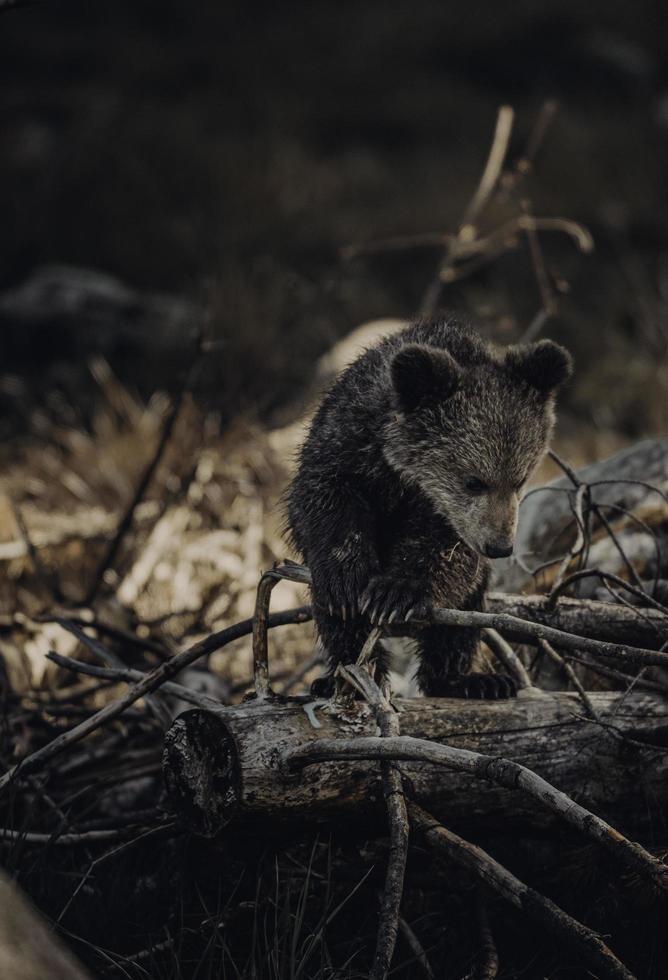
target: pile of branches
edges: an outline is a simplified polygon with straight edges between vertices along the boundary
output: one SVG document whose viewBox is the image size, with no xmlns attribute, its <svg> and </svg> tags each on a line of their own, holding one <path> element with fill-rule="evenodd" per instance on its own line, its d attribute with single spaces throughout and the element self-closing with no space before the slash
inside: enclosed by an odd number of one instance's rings
<svg viewBox="0 0 668 980">
<path fill-rule="evenodd" d="M 314 976 L 328 975 L 320 960 L 326 950 L 332 965 L 351 958 L 377 978 L 398 966 L 430 976 L 440 968 L 491 977 L 503 963 L 519 968 L 535 957 L 547 973 L 581 962 L 597 976 L 653 975 L 649 953 L 664 963 L 661 933 L 634 942 L 633 931 L 658 920 L 666 886 L 664 812 L 668 799 L 666 756 L 668 610 L 660 592 L 666 573 L 666 496 L 658 464 L 641 445 L 616 481 L 614 460 L 586 478 L 563 463 L 566 484 L 550 495 L 568 502 L 542 530 L 550 565 L 534 573 L 547 594 L 490 593 L 484 613 L 437 609 L 432 622 L 480 627 L 487 650 L 512 674 L 521 693 L 516 701 L 480 703 L 393 697 L 373 683 L 373 651 L 385 638 L 374 628 L 358 664 L 341 669 L 338 694 L 331 702 L 313 702 L 306 683 L 321 659 L 309 644 L 309 605 L 269 612 L 271 592 L 289 582 L 295 594 L 309 584 L 308 569 L 280 564 L 261 578 L 252 616 L 181 644 L 154 622 L 112 622 L 109 601 L 87 608 L 61 602 L 55 612 L 7 617 L 6 630 L 72 638 L 71 654 L 47 653 L 61 681 L 21 690 L 4 674 L 0 843 L 5 863 L 94 971 L 131 976 L 194 973 L 205 956 L 248 974 L 270 952 L 257 942 L 259 916 L 272 920 L 276 977 L 289 967 Z M 286 676 L 269 666 L 268 634 L 279 626 L 303 632 L 305 653 Z M 661 504 L 641 519 L 622 503 L 607 521 L 596 493 L 614 482 L 622 493 L 646 493 Z M 235 683 L 220 669 L 222 657 L 244 640 L 252 646 L 253 676 Z M 613 602 L 564 595 L 592 578 L 609 588 Z M 540 927 L 540 943 L 507 942 L 525 916 Z M 642 529 L 652 561 L 631 553 L 627 525 Z M 130 522 L 125 512 L 102 560 L 118 551 Z M 248 890 L 248 867 L 256 867 L 263 893 Z M 25 545 L 39 571 L 40 555 L 24 526 Z M 216 910 L 201 916 L 203 881 Z M 223 873 L 212 876 L 212 854 L 219 854 Z M 116 907 L 111 921 L 100 912 L 110 903 Z M 252 907 L 253 924 L 236 923 Z M 657 484 L 636 478 L 644 468 Z M 277 916 L 285 903 L 289 922 Z"/>
<path fill-rule="evenodd" d="M 241 819 L 293 821 L 297 827 L 343 815 L 379 832 L 377 808 L 357 804 L 373 797 L 378 779 L 387 808 L 390 845 L 372 976 L 387 976 L 400 927 L 426 974 L 432 975 L 428 957 L 411 925 L 400 915 L 411 826 L 414 836 L 447 864 L 453 863 L 484 888 L 475 898 L 482 920 L 490 889 L 565 944 L 598 976 L 634 976 L 596 931 L 520 879 L 485 850 L 443 823 L 443 810 L 459 825 L 467 813 L 483 813 L 481 827 L 490 834 L 476 780 L 502 787 L 523 801 L 516 806 L 492 797 L 496 817 L 525 824 L 535 808 L 564 823 L 609 856 L 621 883 L 624 874 L 635 876 L 634 901 L 653 907 L 668 889 L 668 869 L 658 853 L 634 841 L 526 765 L 502 755 L 511 731 L 503 716 L 527 713 L 548 728 L 567 724 L 574 753 L 587 753 L 593 727 L 598 758 L 605 757 L 610 767 L 597 792 L 605 808 L 622 812 L 632 829 L 648 831 L 647 795 L 637 813 L 629 812 L 629 778 L 665 805 L 666 685 L 641 677 L 643 670 L 667 667 L 668 611 L 659 603 L 644 609 L 585 601 L 497 594 L 490 597 L 490 612 L 435 611 L 432 621 L 446 626 L 476 625 L 525 692 L 533 691 L 531 672 L 507 640 L 513 638 L 549 654 L 572 681 L 582 708 L 569 695 L 566 721 L 558 696 L 520 697 L 518 703 L 479 706 L 417 699 L 395 704 L 375 685 L 369 668 L 382 631 L 374 627 L 357 664 L 340 668 L 340 690 L 333 702 L 315 704 L 309 696 L 277 695 L 269 684 L 268 629 L 310 620 L 309 606 L 269 614 L 271 588 L 283 578 L 307 585 L 308 570 L 288 563 L 262 577 L 254 616 L 216 633 L 173 655 L 158 643 L 97 621 L 59 616 L 54 620 L 92 655 L 93 664 L 51 653 L 48 658 L 80 681 L 26 713 L 26 700 L 6 695 L 6 723 L 14 745 L 23 725 L 44 743 L 7 768 L 0 780 L 7 824 L 0 833 L 18 866 L 29 849 L 81 849 L 96 853 L 56 917 L 63 920 L 101 868 L 141 842 L 192 833 L 216 838 Z M 184 671 L 237 639 L 253 634 L 254 693 L 236 706 L 227 695 L 213 697 L 180 682 Z M 567 657 L 572 655 L 628 684 L 622 695 L 585 691 Z M 90 704 L 101 689 L 122 682 L 127 690 L 94 711 Z M 461 738 L 484 743 L 491 726 L 493 753 L 461 748 Z M 536 751 L 539 735 L 535 729 L 528 737 L 541 769 L 550 766 Z M 487 923 L 484 956 L 495 961 L 494 943 Z M 573 784 L 573 757 L 556 772 Z M 163 765 L 169 794 L 164 797 L 159 776 Z M 513 752 L 530 756 L 526 744 L 514 743 Z M 126 968 L 132 957 L 124 953 L 116 962 Z M 552 821 L 536 823 L 554 832 Z M 583 774 L 576 767 L 576 791 Z"/>
<path fill-rule="evenodd" d="M 94 973 L 129 977 L 235 976 L 496 976 L 500 969 L 530 975 L 663 976 L 668 952 L 660 925 L 668 886 L 666 869 L 668 598 L 666 451 L 650 459 L 642 446 L 624 467 L 579 473 L 554 456 L 565 476 L 544 491 L 562 504 L 540 509 L 515 566 L 504 570 L 483 612 L 438 609 L 430 622 L 479 627 L 487 653 L 515 677 L 519 698 L 492 704 L 392 696 L 373 682 L 374 650 L 391 635 L 373 628 L 358 663 L 341 668 L 334 699 L 314 702 L 308 687 L 322 660 L 307 626 L 312 610 L 297 600 L 309 580 L 308 569 L 280 562 L 257 583 L 258 568 L 275 563 L 281 546 L 269 515 L 286 478 L 266 433 L 236 440 L 245 461 L 230 472 L 230 441 L 222 445 L 189 398 L 206 343 L 199 335 L 177 396 L 142 413 L 99 362 L 96 369 L 117 417 L 132 419 L 137 440 L 154 444 L 120 488 L 91 486 L 88 466 L 69 467 L 70 449 L 87 441 L 76 421 L 47 427 L 54 455 L 27 479 L 19 466 L 3 483 L 0 513 L 13 530 L 0 545 L 0 558 L 14 568 L 3 587 L 0 836 L 3 862 Z M 554 108 L 547 105 L 519 163 L 504 170 L 513 114 L 503 109 L 482 181 L 456 232 L 433 241 L 443 252 L 423 309 L 433 311 L 443 286 L 527 238 L 542 304 L 526 335 L 537 335 L 556 303 L 537 237 L 542 229 L 566 232 L 584 251 L 592 244 L 584 230 L 570 222 L 536 216 L 520 191 Z M 45 520 L 15 495 L 24 484 L 47 499 L 56 471 L 67 474 Z M 22 677 L 10 655 L 33 645 L 33 663 L 45 653 L 51 673 Z M 83 511 L 105 491 L 110 505 L 74 524 L 63 519 L 75 496 Z M 496 229 L 479 230 L 490 205 L 513 214 Z M 111 473 L 124 472 L 129 445 L 124 432 Z M 282 590 L 280 612 L 268 609 L 274 586 Z M 404 240 L 368 248 L 412 246 Z M 99 435 L 109 445 L 108 418 Z"/>
</svg>

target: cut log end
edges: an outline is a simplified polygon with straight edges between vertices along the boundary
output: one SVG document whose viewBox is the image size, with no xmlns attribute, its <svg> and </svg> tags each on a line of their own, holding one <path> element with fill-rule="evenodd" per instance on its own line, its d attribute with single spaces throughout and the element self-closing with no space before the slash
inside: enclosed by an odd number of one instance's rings
<svg viewBox="0 0 668 980">
<path fill-rule="evenodd" d="M 164 746 L 163 767 L 168 792 L 176 808 L 192 831 L 204 837 L 213 837 L 236 814 L 241 796 L 241 772 L 234 742 L 223 720 L 215 714 L 194 709 L 180 715 L 166 734 Z"/>
</svg>

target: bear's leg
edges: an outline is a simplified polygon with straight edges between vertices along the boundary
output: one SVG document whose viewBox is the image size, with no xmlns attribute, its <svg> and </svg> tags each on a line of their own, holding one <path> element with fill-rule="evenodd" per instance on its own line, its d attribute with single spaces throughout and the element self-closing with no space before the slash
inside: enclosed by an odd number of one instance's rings
<svg viewBox="0 0 668 980">
<path fill-rule="evenodd" d="M 355 663 L 372 628 L 365 618 L 357 615 L 344 621 L 340 615 L 332 615 L 321 607 L 314 605 L 314 618 L 318 634 L 327 656 L 328 666 L 327 673 L 313 682 L 311 690 L 316 697 L 330 697 L 334 691 L 334 675 L 338 665 Z M 375 680 L 380 684 L 386 678 L 388 667 L 388 655 L 378 643 L 373 651 L 376 662 Z"/>
<path fill-rule="evenodd" d="M 512 678 L 503 674 L 489 673 L 468 673 L 479 639 L 479 630 L 472 628 L 455 628 L 432 626 L 422 631 L 419 640 L 420 665 L 416 676 L 423 695 L 433 697 L 458 697 L 474 699 L 500 699 L 516 696 L 516 686 Z"/>
</svg>

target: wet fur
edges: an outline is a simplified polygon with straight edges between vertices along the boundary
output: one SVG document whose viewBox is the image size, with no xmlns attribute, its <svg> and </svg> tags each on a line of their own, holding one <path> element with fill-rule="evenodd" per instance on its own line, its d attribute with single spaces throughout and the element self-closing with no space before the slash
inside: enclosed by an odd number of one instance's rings
<svg viewBox="0 0 668 980">
<path fill-rule="evenodd" d="M 312 571 L 315 622 L 333 671 L 338 663 L 355 661 L 372 623 L 421 618 L 433 604 L 468 610 L 482 609 L 490 565 L 483 552 L 491 543 L 513 539 L 520 489 L 545 450 L 553 423 L 552 392 L 570 371 L 570 357 L 551 342 L 499 351 L 484 342 L 474 331 L 451 318 L 443 321 L 418 322 L 364 353 L 340 376 L 320 406 L 300 454 L 299 467 L 288 496 L 288 522 L 293 542 Z M 469 675 L 478 640 L 478 630 L 429 627 L 419 633 L 419 684 L 425 695 L 504 696 L 511 693 L 511 683 L 498 675 Z M 492 490 L 481 496 L 466 489 L 472 475 L 490 483 Z"/>
</svg>

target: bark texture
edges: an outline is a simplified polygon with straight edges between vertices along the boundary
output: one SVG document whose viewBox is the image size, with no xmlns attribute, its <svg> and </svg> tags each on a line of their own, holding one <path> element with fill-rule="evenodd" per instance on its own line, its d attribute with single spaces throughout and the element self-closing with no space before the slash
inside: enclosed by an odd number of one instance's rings
<svg viewBox="0 0 668 980">
<path fill-rule="evenodd" d="M 273 821 L 383 820 L 383 794 L 379 762 L 329 761 L 291 772 L 284 760 L 289 752 L 320 739 L 346 739 L 379 734 L 372 710 L 360 701 L 323 702 L 314 708 L 296 701 L 286 703 L 250 703 L 218 711 L 194 710 L 181 714 L 167 734 L 163 769 L 173 803 L 195 832 L 214 836 L 232 819 L 258 818 Z M 528 692 L 517 699 L 493 703 L 417 698 L 397 701 L 401 733 L 520 762 L 627 833 L 642 833 L 668 802 L 668 756 L 656 748 L 668 744 L 668 699 L 646 694 L 589 693 L 600 723 L 591 721 L 577 695 Z M 467 774 L 424 763 L 402 763 L 400 768 L 413 800 L 450 825 L 491 831 L 508 821 L 545 827 L 555 818 L 519 791 L 503 788 Z"/>
<path fill-rule="evenodd" d="M 511 594 L 492 592 L 486 596 L 485 609 L 490 612 L 512 615 L 531 622 L 594 639 L 618 644 L 659 650 L 668 638 L 668 617 L 657 609 L 643 608 L 641 616 L 636 609 L 608 602 L 562 597 L 552 604 L 546 596 Z"/>
</svg>

